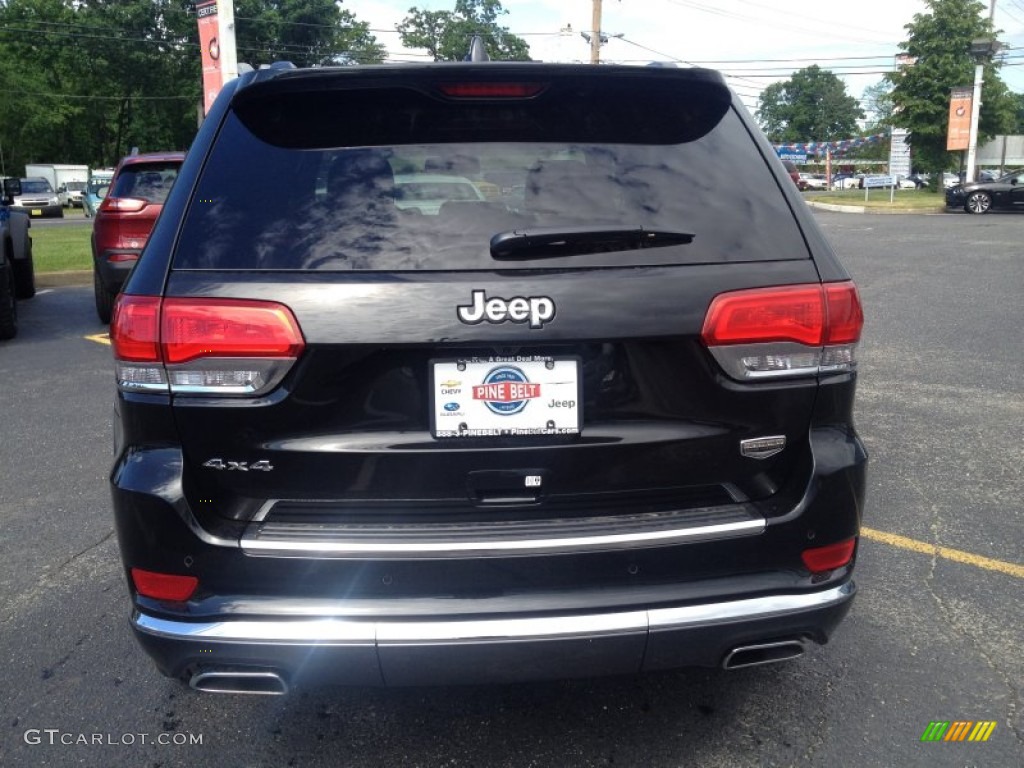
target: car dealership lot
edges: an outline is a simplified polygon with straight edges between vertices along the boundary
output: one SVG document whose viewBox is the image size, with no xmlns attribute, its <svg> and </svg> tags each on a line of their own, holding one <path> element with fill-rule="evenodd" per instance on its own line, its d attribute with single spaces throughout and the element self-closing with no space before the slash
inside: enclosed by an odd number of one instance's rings
<svg viewBox="0 0 1024 768">
<path fill-rule="evenodd" d="M 91 287 L 61 287 L 22 305 L 22 334 L 0 346 L 0 459 L 0 564 L 2 677 L 0 763 L 7 765 L 463 765 L 496 766 L 685 765 L 1014 766 L 1024 753 L 1022 683 L 1024 491 L 1024 390 L 1020 362 L 1024 274 L 1017 216 L 861 216 L 819 213 L 818 217 L 859 286 L 867 313 L 857 407 L 858 427 L 872 453 L 865 527 L 856 574 L 861 592 L 831 644 L 790 663 L 729 673 L 700 670 L 650 676 L 495 687 L 390 690 L 332 689 L 277 698 L 198 695 L 161 678 L 131 639 L 105 480 L 110 461 L 110 410 L 113 394 L 109 348 L 85 337 L 103 332 L 93 313 Z M 996 721 L 987 743 L 921 743 L 930 721 Z M 941 555 L 918 551 L 936 543 L 946 548 Z"/>
</svg>

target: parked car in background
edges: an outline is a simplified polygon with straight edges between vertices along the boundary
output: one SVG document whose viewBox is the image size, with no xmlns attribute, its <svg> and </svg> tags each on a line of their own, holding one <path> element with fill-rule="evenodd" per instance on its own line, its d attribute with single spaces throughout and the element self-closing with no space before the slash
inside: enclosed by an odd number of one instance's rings
<svg viewBox="0 0 1024 768">
<path fill-rule="evenodd" d="M 114 299 L 145 246 L 151 231 L 184 160 L 184 152 L 135 154 L 123 159 L 116 169 L 108 191 L 96 210 L 91 241 L 94 271 L 94 294 L 96 310 L 101 322 L 110 322 Z"/>
<path fill-rule="evenodd" d="M 799 189 L 800 187 L 800 173 L 794 163 L 789 160 L 783 160 L 782 163 L 795 186 Z"/>
<path fill-rule="evenodd" d="M 21 194 L 13 198 L 12 209 L 27 212 L 31 218 L 60 218 L 64 217 L 64 211 L 56 192 L 47 179 L 40 177 L 29 177 L 20 179 Z"/>
<path fill-rule="evenodd" d="M 396 174 L 394 179 L 395 187 L 395 208 L 408 211 L 414 210 L 426 215 L 438 215 L 443 204 L 450 201 L 461 202 L 476 202 L 486 200 L 485 196 L 473 182 L 467 178 L 451 175 L 422 173 L 424 174 Z"/>
<path fill-rule="evenodd" d="M 798 180 L 797 184 L 799 189 L 804 190 L 823 190 L 828 189 L 828 180 L 824 174 L 816 173 L 808 173 L 802 172 L 798 174 Z"/>
<path fill-rule="evenodd" d="M 197 135 L 147 246 L 118 297 L 112 325 L 115 456 L 109 479 L 126 589 L 125 610 L 137 640 L 163 673 L 201 691 L 280 694 L 304 685 L 445 685 L 611 675 L 692 666 L 737 669 L 795 658 L 811 643 L 825 643 L 851 606 L 867 456 L 852 419 L 863 314 L 856 288 L 748 111 L 720 74 L 697 68 L 462 62 L 450 64 L 260 69 L 226 82 Z M 474 157 L 481 171 L 513 171 L 525 181 L 522 201 L 484 200 L 456 178 L 458 201 L 446 190 L 410 195 L 407 171 L 438 155 Z M 435 215 L 412 213 L 410 196 L 441 203 Z M 123 194 L 117 183 L 99 213 Z"/>
<path fill-rule="evenodd" d="M 839 174 L 834 178 L 833 185 L 834 189 L 840 189 L 845 190 L 862 188 L 861 187 L 864 174 Z"/>
<path fill-rule="evenodd" d="M 994 209 L 1013 210 L 1024 210 L 1024 172 L 1018 170 L 992 181 L 978 181 L 970 183 L 953 185 L 945 191 L 946 206 L 956 208 L 963 208 L 966 212 L 974 214 L 984 214 Z"/>
<path fill-rule="evenodd" d="M 25 212 L 12 209 L 10 205 L 13 199 L 21 194 L 20 180 L 15 178 L 5 178 L 0 187 L 0 340 L 7 340 L 15 337 L 18 330 L 18 300 L 33 298 L 36 292 L 29 216 Z"/>
<path fill-rule="evenodd" d="M 111 183 L 111 179 L 95 179 L 89 181 L 83 196 L 83 207 L 84 215 L 88 218 L 93 217 L 98 209 L 100 204 L 107 193 Z"/>
<path fill-rule="evenodd" d="M 61 184 L 57 190 L 57 196 L 62 206 L 66 208 L 82 207 L 83 203 L 83 195 L 87 182 L 83 181 L 69 181 Z"/>
</svg>

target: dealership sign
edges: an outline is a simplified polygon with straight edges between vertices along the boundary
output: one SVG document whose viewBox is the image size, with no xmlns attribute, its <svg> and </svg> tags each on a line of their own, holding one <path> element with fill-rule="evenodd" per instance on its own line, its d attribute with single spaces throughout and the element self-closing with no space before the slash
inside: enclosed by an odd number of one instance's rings
<svg viewBox="0 0 1024 768">
<path fill-rule="evenodd" d="M 965 150 L 969 148 L 969 142 L 973 95 L 973 89 L 968 85 L 951 89 L 947 138 L 947 150 Z"/>
</svg>

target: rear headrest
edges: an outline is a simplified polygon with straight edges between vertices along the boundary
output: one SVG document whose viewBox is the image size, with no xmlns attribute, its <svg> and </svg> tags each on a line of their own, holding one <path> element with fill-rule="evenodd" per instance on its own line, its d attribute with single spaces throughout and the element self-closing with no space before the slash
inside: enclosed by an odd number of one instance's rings
<svg viewBox="0 0 1024 768">
<path fill-rule="evenodd" d="M 332 161 L 327 174 L 327 193 L 336 200 L 346 199 L 357 205 L 361 201 L 367 203 L 378 202 L 386 199 L 393 202 L 394 192 L 394 173 L 384 153 L 374 150 L 361 149 L 342 152 Z"/>
<path fill-rule="evenodd" d="M 593 168 L 581 162 L 572 160 L 552 160 L 540 164 L 530 169 L 526 179 L 525 206 L 528 210 L 539 213 L 555 213 L 567 215 L 588 217 L 610 215 L 616 208 L 618 189 L 614 182 L 603 169 Z"/>
<path fill-rule="evenodd" d="M 431 173 L 465 176 L 472 178 L 479 176 L 481 168 L 479 158 L 466 155 L 456 155 L 451 157 L 427 157 L 424 161 L 424 172 Z"/>
</svg>

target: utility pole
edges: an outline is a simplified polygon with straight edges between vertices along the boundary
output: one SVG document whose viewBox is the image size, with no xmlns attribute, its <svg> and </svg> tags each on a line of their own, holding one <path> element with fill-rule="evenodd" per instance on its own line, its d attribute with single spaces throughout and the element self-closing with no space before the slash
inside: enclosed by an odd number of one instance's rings
<svg viewBox="0 0 1024 768">
<path fill-rule="evenodd" d="M 592 14 L 592 27 L 590 43 L 591 51 L 590 64 L 598 64 L 600 60 L 601 30 L 602 0 L 592 0 L 593 5 Z"/>
<path fill-rule="evenodd" d="M 975 180 L 977 148 L 983 78 L 985 65 L 990 62 L 1000 46 L 994 39 L 980 39 L 972 41 L 971 54 L 976 63 L 973 89 L 972 108 L 966 164 L 966 171 L 964 182 L 969 183 Z M 996 0 L 991 0 L 989 17 L 990 23 L 994 17 Z"/>
<path fill-rule="evenodd" d="M 217 6 L 220 40 L 220 67 L 223 84 L 238 77 L 238 71 L 235 28 L 235 21 L 233 0 L 217 0 Z"/>
</svg>

